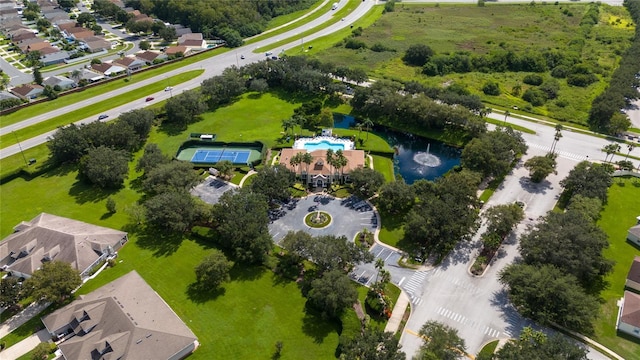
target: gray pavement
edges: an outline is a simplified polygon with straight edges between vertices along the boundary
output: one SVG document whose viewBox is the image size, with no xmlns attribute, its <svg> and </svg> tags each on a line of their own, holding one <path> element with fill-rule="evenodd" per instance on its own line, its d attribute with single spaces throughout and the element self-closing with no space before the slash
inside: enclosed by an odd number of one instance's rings
<svg viewBox="0 0 640 360">
<path fill-rule="evenodd" d="M 0 339 L 2 338 L 20 326 L 33 317 L 36 316 L 46 308 L 50 304 L 48 303 L 40 304 L 32 303 L 24 309 L 19 313 L 8 319 L 0 325 Z"/>
<path fill-rule="evenodd" d="M 51 336 L 46 329 L 43 329 L 10 347 L 0 352 L 0 360 L 11 360 L 16 359 L 32 350 L 39 344 L 51 340 Z"/>
<path fill-rule="evenodd" d="M 279 243 L 289 231 L 297 231 L 302 230 L 314 236 L 331 235 L 346 236 L 348 240 L 353 240 L 356 234 L 366 228 L 372 232 L 378 227 L 377 217 L 372 208 L 368 205 L 358 208 L 354 208 L 353 205 L 358 205 L 360 201 L 352 202 L 326 195 L 312 195 L 298 200 L 294 200 L 289 204 L 285 204 L 281 211 L 273 221 L 269 225 L 269 233 L 273 236 L 274 242 Z M 303 220 L 308 213 L 320 210 L 330 214 L 332 218 L 331 223 L 324 228 L 318 229 L 307 226 Z"/>
<path fill-rule="evenodd" d="M 191 190 L 191 194 L 201 199 L 205 202 L 211 204 L 217 204 L 222 194 L 230 190 L 237 189 L 238 187 L 237 185 L 221 180 L 213 176 L 209 176 L 205 181 L 200 184 L 196 186 Z"/>
</svg>

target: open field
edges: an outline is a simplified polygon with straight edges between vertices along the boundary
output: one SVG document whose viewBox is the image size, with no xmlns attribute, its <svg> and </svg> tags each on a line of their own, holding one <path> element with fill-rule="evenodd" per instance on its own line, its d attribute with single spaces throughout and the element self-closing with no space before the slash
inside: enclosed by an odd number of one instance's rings
<svg viewBox="0 0 640 360">
<path fill-rule="evenodd" d="M 466 86 L 471 93 L 479 95 L 485 102 L 509 108 L 516 106 L 527 111 L 553 118 L 584 124 L 592 99 L 604 89 L 608 83 L 612 72 L 617 66 L 620 56 L 629 45 L 635 29 L 625 8 L 601 5 L 599 24 L 593 27 L 586 39 L 582 34 L 579 24 L 587 8 L 585 4 L 540 5 L 532 6 L 525 4 L 513 5 L 489 4 L 482 8 L 475 5 L 415 4 L 397 3 L 394 12 L 387 12 L 371 26 L 366 27 L 357 40 L 364 42 L 368 49 L 349 50 L 336 40 L 329 49 L 313 54 L 322 60 L 329 61 L 339 66 L 361 67 L 368 70 L 371 77 L 404 80 L 415 80 L 430 86 L 440 86 L 454 82 Z M 540 52 L 549 49 L 565 53 L 569 51 L 594 68 L 600 81 L 584 88 L 567 85 L 565 79 L 559 79 L 560 87 L 558 99 L 549 101 L 543 106 L 532 107 L 513 92 L 514 86 L 520 85 L 522 94 L 530 86 L 521 82 L 527 73 L 508 72 L 502 73 L 452 73 L 447 75 L 428 77 L 421 74 L 421 68 L 406 66 L 401 59 L 408 47 L 418 42 L 429 46 L 438 54 L 466 51 L 477 55 L 506 50 L 519 54 Z M 497 81 L 503 93 L 498 96 L 487 96 L 480 90 L 486 81 Z M 370 50 L 375 43 L 391 50 L 378 52 Z M 541 75 L 545 78 L 551 78 L 548 72 Z"/>
<path fill-rule="evenodd" d="M 608 192 L 608 203 L 601 214 L 602 216 L 598 224 L 609 236 L 609 248 L 604 251 L 606 257 L 616 262 L 613 271 L 606 279 L 609 283 L 609 287 L 600 294 L 604 301 L 601 307 L 600 315 L 595 324 L 595 340 L 627 359 L 635 359 L 640 358 L 640 340 L 629 340 L 630 337 L 618 336 L 615 327 L 618 310 L 616 303 L 623 295 L 626 278 L 630 266 L 635 256 L 640 254 L 640 250 L 626 240 L 628 229 L 636 223 L 636 217 L 640 215 L 640 179 L 636 178 L 628 179 L 614 178 L 614 182 Z"/>
<path fill-rule="evenodd" d="M 278 277 L 264 267 L 233 268 L 231 276 L 232 281 L 223 285 L 224 290 L 213 294 L 203 294 L 192 291 L 189 285 L 195 281 L 194 268 L 214 245 L 194 235 L 164 236 L 135 227 L 126 210 L 143 197 L 137 190 L 141 174 L 134 170 L 135 164 L 142 154 L 141 150 L 133 155 L 128 179 L 121 190 L 103 191 L 87 185 L 80 180 L 74 165 L 63 166 L 31 179 L 19 177 L 4 183 L 0 188 L 0 211 L 3 215 L 0 224 L 0 238 L 9 235 L 20 221 L 29 220 L 43 211 L 107 227 L 129 231 L 130 242 L 120 250 L 116 267 L 107 270 L 81 288 L 80 293 L 86 293 L 134 269 L 151 285 L 198 336 L 201 346 L 190 358 L 199 359 L 224 358 L 263 359 L 272 356 L 277 341 L 284 341 L 282 359 L 298 359 L 302 358 L 325 359 L 334 358 L 340 326 L 337 322 L 327 321 L 305 309 L 306 300 L 295 282 Z M 173 155 L 190 132 L 216 133 L 218 141 L 263 141 L 267 146 L 282 145 L 278 143 L 282 136 L 281 120 L 291 116 L 302 100 L 295 98 L 287 98 L 281 93 L 267 93 L 261 95 L 247 94 L 231 105 L 203 114 L 202 120 L 179 131 L 162 127 L 154 127 L 148 141 L 158 144 L 166 154 Z M 32 168 L 42 166 L 49 152 L 43 144 L 24 153 L 27 158 L 38 157 L 38 162 Z M 371 133 L 365 145 L 376 151 L 382 151 L 389 145 Z M 7 164 L 19 168 L 23 161 L 19 154 L 3 160 L 3 174 Z M 117 211 L 114 215 L 107 212 L 106 201 L 109 196 L 116 202 Z M 11 341 L 17 341 L 27 336 L 29 332 L 17 334 Z M 372 320 L 375 326 L 384 327 L 384 321 Z M 345 135 L 356 135 L 356 130 L 343 130 Z M 310 134 L 297 128 L 296 133 Z M 397 289 L 390 294 L 396 298 Z"/>
</svg>

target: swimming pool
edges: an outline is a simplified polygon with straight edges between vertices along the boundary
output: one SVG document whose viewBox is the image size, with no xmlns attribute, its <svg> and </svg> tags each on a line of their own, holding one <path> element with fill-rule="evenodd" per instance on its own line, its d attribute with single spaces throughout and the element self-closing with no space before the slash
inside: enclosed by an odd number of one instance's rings
<svg viewBox="0 0 640 360">
<path fill-rule="evenodd" d="M 314 138 L 301 138 L 295 141 L 293 148 L 296 149 L 305 149 L 309 151 L 322 150 L 326 150 L 331 149 L 335 151 L 340 150 L 354 150 L 354 145 L 353 141 L 347 139 L 343 139 L 328 137 L 316 137 Z"/>
</svg>

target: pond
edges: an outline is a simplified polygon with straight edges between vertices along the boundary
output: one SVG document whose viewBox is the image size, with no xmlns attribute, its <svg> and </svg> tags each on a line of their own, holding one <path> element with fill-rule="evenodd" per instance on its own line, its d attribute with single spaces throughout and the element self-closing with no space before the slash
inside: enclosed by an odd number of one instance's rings
<svg viewBox="0 0 640 360">
<path fill-rule="evenodd" d="M 425 138 L 412 134 L 395 131 L 384 127 L 376 126 L 372 132 L 386 140 L 392 148 L 395 148 L 396 154 L 394 157 L 394 171 L 396 175 L 400 174 L 407 184 L 411 184 L 417 180 L 421 179 L 432 180 L 442 176 L 455 166 L 460 164 L 460 158 L 461 150 L 447 145 L 439 141 Z M 340 114 L 334 114 L 334 128 L 349 128 L 355 126 L 357 120 L 351 116 Z"/>
</svg>

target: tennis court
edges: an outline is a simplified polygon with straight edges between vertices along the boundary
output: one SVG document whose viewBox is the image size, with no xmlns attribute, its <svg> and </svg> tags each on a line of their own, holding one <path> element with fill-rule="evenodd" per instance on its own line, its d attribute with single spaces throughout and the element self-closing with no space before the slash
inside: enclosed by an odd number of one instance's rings
<svg viewBox="0 0 640 360">
<path fill-rule="evenodd" d="M 197 149 L 191 158 L 191 162 L 196 163 L 217 163 L 221 161 L 229 161 L 235 164 L 247 164 L 249 160 L 251 154 L 251 150 L 224 149 L 218 150 L 219 149 L 211 150 Z"/>
</svg>

